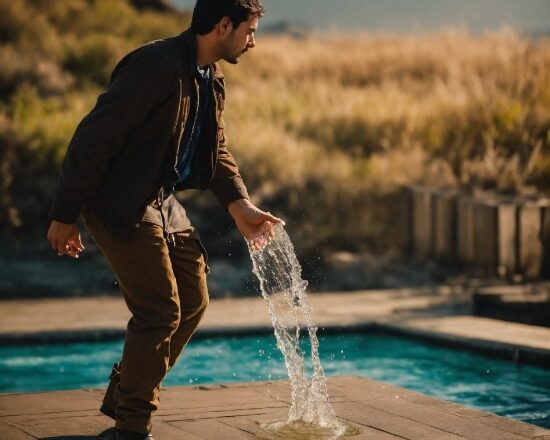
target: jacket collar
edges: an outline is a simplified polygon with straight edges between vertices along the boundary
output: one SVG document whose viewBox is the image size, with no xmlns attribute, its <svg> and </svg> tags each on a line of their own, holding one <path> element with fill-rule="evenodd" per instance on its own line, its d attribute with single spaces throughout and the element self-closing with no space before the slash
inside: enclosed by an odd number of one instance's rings
<svg viewBox="0 0 550 440">
<path fill-rule="evenodd" d="M 188 56 L 187 60 L 187 66 L 189 69 L 189 73 L 191 76 L 195 74 L 196 70 L 197 62 L 197 39 L 195 34 L 194 34 L 189 27 L 187 30 L 180 34 L 182 40 L 185 45 L 189 50 L 187 52 Z M 215 63 L 211 63 L 210 66 L 213 74 L 213 78 L 221 79 L 225 77 L 218 63 Z"/>
</svg>

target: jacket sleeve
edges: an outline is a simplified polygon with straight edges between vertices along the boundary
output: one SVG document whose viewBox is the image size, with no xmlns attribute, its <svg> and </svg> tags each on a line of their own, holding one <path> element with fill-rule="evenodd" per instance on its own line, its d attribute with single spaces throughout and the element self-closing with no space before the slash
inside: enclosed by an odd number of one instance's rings
<svg viewBox="0 0 550 440">
<path fill-rule="evenodd" d="M 209 187 L 221 205 L 226 209 L 229 204 L 234 201 L 240 199 L 249 199 L 247 189 L 241 176 L 234 158 L 227 148 L 227 139 L 223 125 L 223 114 L 220 120 L 222 123 L 218 128 L 218 135 L 219 139 L 218 144 L 218 155 L 216 165 L 216 169 L 211 183 Z"/>
<path fill-rule="evenodd" d="M 228 142 L 225 133 L 224 111 L 225 95 L 224 81 L 221 79 L 216 82 L 215 86 L 219 87 L 220 94 L 218 103 L 216 101 L 216 117 L 218 124 L 218 152 L 214 176 L 210 184 L 209 188 L 223 207 L 227 210 L 227 206 L 232 202 L 239 199 L 250 199 L 247 190 L 235 160 L 228 149 Z M 215 69 L 220 69 L 217 65 Z"/>
<path fill-rule="evenodd" d="M 82 207 L 96 192 L 108 170 L 111 159 L 122 149 L 128 133 L 142 122 L 155 104 L 160 93 L 159 87 L 166 83 L 159 75 L 160 70 L 159 65 L 155 58 L 134 52 L 123 59 L 114 70 L 106 91 L 98 97 L 96 104 L 87 116 L 80 122 L 69 145 L 60 170 L 60 176 L 49 213 L 52 219 L 65 223 L 75 223 Z"/>
</svg>

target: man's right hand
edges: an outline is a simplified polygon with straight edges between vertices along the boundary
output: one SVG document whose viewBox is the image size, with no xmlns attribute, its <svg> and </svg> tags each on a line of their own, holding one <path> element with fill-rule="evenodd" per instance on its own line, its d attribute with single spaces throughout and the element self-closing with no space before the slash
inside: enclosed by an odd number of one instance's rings
<svg viewBox="0 0 550 440">
<path fill-rule="evenodd" d="M 58 252 L 58 256 L 67 255 L 73 258 L 78 258 L 80 254 L 85 248 L 82 243 L 79 228 L 77 224 L 68 224 L 53 220 L 48 231 L 47 238 L 53 249 Z"/>
</svg>

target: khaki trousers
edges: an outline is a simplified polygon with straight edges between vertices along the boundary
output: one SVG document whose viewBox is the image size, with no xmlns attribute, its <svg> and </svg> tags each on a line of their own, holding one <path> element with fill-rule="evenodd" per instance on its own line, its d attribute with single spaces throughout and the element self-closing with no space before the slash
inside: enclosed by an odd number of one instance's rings
<svg viewBox="0 0 550 440">
<path fill-rule="evenodd" d="M 115 365 L 102 406 L 116 414 L 116 428 L 137 432 L 151 432 L 152 426 L 151 417 L 153 412 L 158 409 L 160 385 L 166 374 L 173 366 L 197 327 L 208 304 L 208 293 L 206 279 L 208 268 L 204 249 L 194 228 L 173 234 L 173 240 L 167 240 L 162 227 L 143 221 L 137 229 L 137 236 L 126 242 L 118 240 L 106 230 L 97 216 L 89 210 L 84 210 L 83 215 L 87 227 L 94 241 L 106 257 L 117 279 L 125 301 L 132 315 L 128 323 L 121 363 Z"/>
</svg>

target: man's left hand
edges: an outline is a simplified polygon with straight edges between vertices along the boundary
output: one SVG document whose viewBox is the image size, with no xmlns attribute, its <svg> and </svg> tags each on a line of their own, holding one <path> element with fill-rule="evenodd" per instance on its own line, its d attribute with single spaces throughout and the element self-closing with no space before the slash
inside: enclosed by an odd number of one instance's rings
<svg viewBox="0 0 550 440">
<path fill-rule="evenodd" d="M 247 241 L 251 250 L 261 250 L 274 236 L 273 226 L 278 223 L 285 225 L 284 221 L 268 212 L 264 212 L 255 206 L 247 199 L 240 199 L 233 202 L 228 205 L 228 210 L 234 219 L 237 227 L 243 236 Z"/>
</svg>

